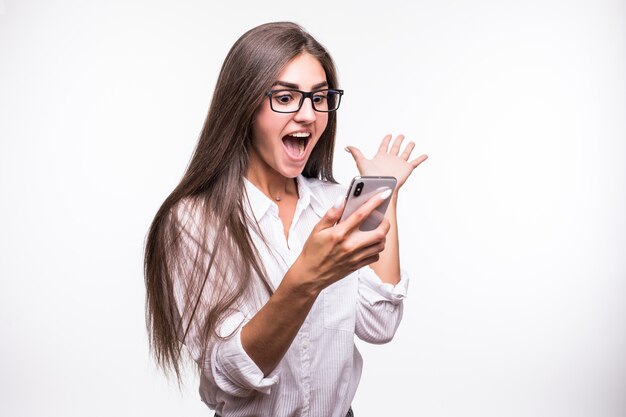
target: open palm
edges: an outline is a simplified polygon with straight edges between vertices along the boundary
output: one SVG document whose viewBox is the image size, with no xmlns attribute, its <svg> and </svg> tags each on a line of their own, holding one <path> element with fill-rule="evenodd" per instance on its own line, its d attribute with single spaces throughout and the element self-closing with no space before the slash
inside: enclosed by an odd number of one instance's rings
<svg viewBox="0 0 626 417">
<path fill-rule="evenodd" d="M 403 185 L 415 168 L 428 158 L 425 154 L 418 157 L 412 160 L 410 158 L 415 146 L 415 142 L 410 142 L 405 146 L 404 150 L 400 152 L 405 135 L 398 135 L 393 142 L 391 149 L 389 146 L 393 135 L 389 134 L 384 137 L 378 150 L 372 159 L 367 159 L 357 147 L 349 146 L 345 149 L 349 151 L 355 160 L 359 173 L 363 176 L 394 176 L 397 180 L 397 189 Z"/>
</svg>

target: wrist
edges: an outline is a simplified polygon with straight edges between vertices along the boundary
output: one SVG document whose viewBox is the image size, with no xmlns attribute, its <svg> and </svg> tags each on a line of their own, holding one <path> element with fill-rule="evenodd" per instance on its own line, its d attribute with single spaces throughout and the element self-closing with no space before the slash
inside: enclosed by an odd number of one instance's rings
<svg viewBox="0 0 626 417">
<path fill-rule="evenodd" d="M 286 273 L 280 286 L 294 296 L 309 300 L 315 300 L 322 290 L 321 282 L 312 271 L 310 271 L 300 262 L 300 258 L 298 258 Z"/>
<path fill-rule="evenodd" d="M 397 206 L 398 198 L 398 189 L 395 189 L 389 201 L 388 210 L 395 210 Z"/>
</svg>

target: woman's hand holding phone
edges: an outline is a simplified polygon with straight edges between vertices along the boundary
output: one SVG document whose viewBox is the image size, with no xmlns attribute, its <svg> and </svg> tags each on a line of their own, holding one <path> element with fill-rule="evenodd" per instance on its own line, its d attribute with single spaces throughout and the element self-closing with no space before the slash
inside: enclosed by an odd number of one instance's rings
<svg viewBox="0 0 626 417">
<path fill-rule="evenodd" d="M 368 231 L 359 231 L 359 225 L 373 213 L 391 194 L 389 189 L 373 196 L 343 221 L 337 224 L 343 212 L 346 200 L 342 197 L 335 206 L 328 210 L 324 216 L 313 229 L 293 267 L 297 268 L 299 274 L 293 274 L 301 277 L 303 287 L 316 294 L 326 287 L 364 266 L 371 264 L 379 259 L 379 255 L 385 248 L 386 236 L 390 226 L 389 221 L 384 218 L 375 229 Z"/>
</svg>

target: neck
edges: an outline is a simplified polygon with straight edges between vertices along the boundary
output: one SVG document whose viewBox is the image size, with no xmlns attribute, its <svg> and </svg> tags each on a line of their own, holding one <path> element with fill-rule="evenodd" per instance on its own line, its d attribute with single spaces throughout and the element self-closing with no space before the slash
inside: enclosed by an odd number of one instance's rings
<svg viewBox="0 0 626 417">
<path fill-rule="evenodd" d="M 270 169 L 256 169 L 250 164 L 246 172 L 246 178 L 261 191 L 272 200 L 279 201 L 289 197 L 298 197 L 297 184 L 297 179 L 285 177 L 277 172 Z"/>
</svg>

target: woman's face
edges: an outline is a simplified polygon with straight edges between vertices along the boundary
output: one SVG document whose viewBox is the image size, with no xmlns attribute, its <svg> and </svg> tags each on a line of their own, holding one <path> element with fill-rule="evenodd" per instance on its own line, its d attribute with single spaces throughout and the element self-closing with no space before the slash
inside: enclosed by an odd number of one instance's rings
<svg viewBox="0 0 626 417">
<path fill-rule="evenodd" d="M 312 151 L 326 127 L 328 122 L 328 113 L 316 112 L 312 106 L 311 99 L 306 98 L 299 111 L 292 113 L 277 113 L 271 109 L 269 99 L 265 99 L 258 112 L 252 126 L 252 145 L 249 151 L 249 169 L 258 169 L 269 170 L 288 178 L 294 178 L 301 174 Z M 311 55 L 305 52 L 299 55 L 289 62 L 279 75 L 272 90 L 292 88 L 308 92 L 328 87 L 324 70 L 319 61 Z"/>
</svg>

